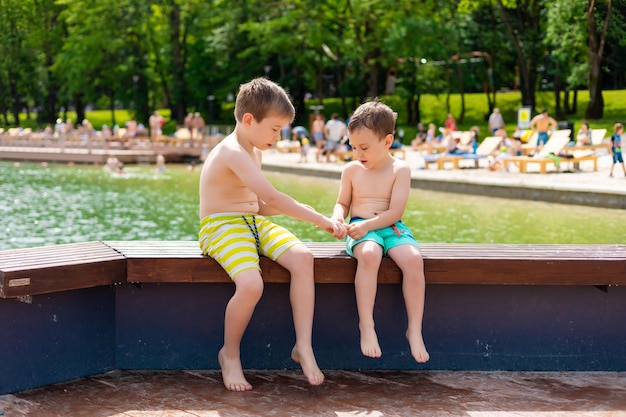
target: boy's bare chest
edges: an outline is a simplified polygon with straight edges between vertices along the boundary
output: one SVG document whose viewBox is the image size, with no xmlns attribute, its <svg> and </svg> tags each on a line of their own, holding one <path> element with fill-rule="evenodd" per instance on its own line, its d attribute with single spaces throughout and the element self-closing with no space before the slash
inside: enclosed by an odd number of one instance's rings
<svg viewBox="0 0 626 417">
<path fill-rule="evenodd" d="M 353 191 L 356 195 L 363 196 L 372 196 L 385 198 L 389 196 L 393 187 L 395 177 L 390 173 L 362 171 L 353 178 Z"/>
</svg>

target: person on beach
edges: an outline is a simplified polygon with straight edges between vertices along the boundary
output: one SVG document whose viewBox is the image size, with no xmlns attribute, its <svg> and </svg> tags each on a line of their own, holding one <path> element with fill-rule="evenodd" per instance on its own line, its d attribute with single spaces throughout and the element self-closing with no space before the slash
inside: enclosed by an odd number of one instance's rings
<svg viewBox="0 0 626 417">
<path fill-rule="evenodd" d="M 537 140 L 537 144 L 538 148 L 540 148 L 547 143 L 549 136 L 549 132 L 556 129 L 558 127 L 558 123 L 555 119 L 548 115 L 548 109 L 542 109 L 541 113 L 537 115 L 531 120 L 530 125 L 531 129 L 538 133 Z"/>
<path fill-rule="evenodd" d="M 314 308 L 314 281 L 313 258 L 311 251 L 288 230 L 268 220 L 266 216 L 281 214 L 312 223 L 339 238 L 345 235 L 345 228 L 342 223 L 322 215 L 310 207 L 275 189 L 262 173 L 261 166 L 262 151 L 271 148 L 280 138 L 281 129 L 294 120 L 295 110 L 284 88 L 265 78 L 258 78 L 241 85 L 235 105 L 236 128 L 209 153 L 203 165 L 200 180 L 200 221 L 199 242 L 202 252 L 219 262 L 235 283 L 235 292 L 226 307 L 224 325 L 224 346 L 219 350 L 218 358 L 225 387 L 232 391 L 247 391 L 253 388 L 244 376 L 240 356 L 240 342 L 263 291 L 263 281 L 259 264 L 259 256 L 263 255 L 275 261 L 291 273 L 290 295 L 296 339 L 291 355 L 292 359 L 300 364 L 310 385 L 320 385 L 325 379 L 317 364 L 312 347 L 312 331 Z"/>
<path fill-rule="evenodd" d="M 320 161 L 325 143 L 325 124 L 326 122 L 324 118 L 321 114 L 317 114 L 313 122 L 312 121 L 311 129 L 313 142 L 316 148 L 316 162 Z"/>
<path fill-rule="evenodd" d="M 382 353 L 375 328 L 373 313 L 377 289 L 377 275 L 383 256 L 388 256 L 398 265 L 403 275 L 402 289 L 408 317 L 407 337 L 413 358 L 420 363 L 428 361 L 429 357 L 422 337 L 422 323 L 425 294 L 425 283 L 423 259 L 417 241 L 401 219 L 409 197 L 411 177 L 411 170 L 407 163 L 390 155 L 389 149 L 393 140 L 396 115 L 386 104 L 376 100 L 360 105 L 349 120 L 348 132 L 353 150 L 353 161 L 347 164 L 342 172 L 338 197 L 331 218 L 342 223 L 349 213 L 351 217 L 347 226 L 346 247 L 347 253 L 357 259 L 355 286 L 360 335 L 360 344 L 363 355 L 374 358 L 381 357 Z"/>
<path fill-rule="evenodd" d="M 624 126 L 620 123 L 616 123 L 614 126 L 614 132 L 610 138 L 611 146 L 612 163 L 609 176 L 613 178 L 613 170 L 616 164 L 620 163 L 625 176 L 626 174 L 626 166 L 624 165 L 624 161 L 622 151 L 622 138 L 624 130 Z"/>
</svg>

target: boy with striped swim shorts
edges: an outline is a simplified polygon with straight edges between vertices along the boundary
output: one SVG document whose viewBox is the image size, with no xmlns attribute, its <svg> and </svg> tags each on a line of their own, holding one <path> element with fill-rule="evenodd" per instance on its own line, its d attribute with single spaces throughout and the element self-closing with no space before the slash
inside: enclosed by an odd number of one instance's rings
<svg viewBox="0 0 626 417">
<path fill-rule="evenodd" d="M 417 241 L 401 219 L 409 197 L 411 177 L 410 167 L 406 162 L 390 155 L 389 150 L 394 138 L 396 115 L 386 104 L 376 100 L 361 104 L 353 114 L 348 125 L 348 132 L 353 151 L 353 161 L 347 164 L 342 172 L 339 192 L 332 218 L 342 223 L 349 214 L 352 218 L 347 226 L 346 247 L 348 254 L 358 259 L 355 280 L 355 289 L 359 323 L 361 351 L 366 357 L 379 358 L 382 354 L 374 324 L 374 307 L 377 289 L 378 270 L 383 256 L 388 256 L 396 263 L 402 272 L 403 279 L 402 288 L 408 319 L 406 335 L 415 362 L 424 363 L 430 359 L 421 334 L 425 294 L 425 282 L 423 261 Z"/>
<path fill-rule="evenodd" d="M 241 85 L 235 104 L 235 130 L 212 149 L 205 160 L 200 178 L 200 220 L 199 243 L 203 253 L 212 257 L 224 268 L 235 284 L 235 292 L 226 307 L 224 323 L 224 346 L 219 350 L 218 358 L 225 387 L 232 391 L 247 391 L 253 389 L 244 376 L 240 358 L 240 346 L 243 335 L 263 292 L 263 283 L 259 263 L 259 255 L 268 256 L 291 273 L 290 295 L 296 338 L 296 342 L 291 354 L 292 359 L 300 364 L 310 384 L 319 386 L 325 379 L 317 364 L 312 347 L 312 331 L 314 308 L 314 283 L 313 256 L 309 249 L 288 230 L 271 222 L 266 216 L 281 214 L 312 223 L 339 238 L 346 234 L 342 223 L 330 219 L 274 188 L 261 172 L 261 150 L 269 149 L 279 140 L 281 128 L 294 120 L 295 110 L 284 89 L 266 78 L 258 78 Z"/>
</svg>

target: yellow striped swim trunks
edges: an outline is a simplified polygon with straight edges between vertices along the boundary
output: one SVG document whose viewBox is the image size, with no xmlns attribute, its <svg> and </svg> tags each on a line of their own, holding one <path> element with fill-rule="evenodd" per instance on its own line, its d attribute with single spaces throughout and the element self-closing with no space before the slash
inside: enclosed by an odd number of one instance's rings
<svg viewBox="0 0 626 417">
<path fill-rule="evenodd" d="M 224 269 L 232 279 L 239 273 L 245 270 L 252 269 L 260 270 L 259 255 L 265 256 L 275 261 L 287 250 L 293 246 L 300 243 L 299 239 L 289 231 L 283 227 L 273 223 L 262 216 L 251 213 L 217 213 L 204 217 L 200 223 L 199 242 L 202 253 L 215 259 Z"/>
</svg>

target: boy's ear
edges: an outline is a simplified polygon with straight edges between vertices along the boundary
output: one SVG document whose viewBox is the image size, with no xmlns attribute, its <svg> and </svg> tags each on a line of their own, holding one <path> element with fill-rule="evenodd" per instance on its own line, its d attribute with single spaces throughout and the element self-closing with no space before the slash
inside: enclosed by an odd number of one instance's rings
<svg viewBox="0 0 626 417">
<path fill-rule="evenodd" d="M 392 144 L 394 140 L 394 136 L 391 134 L 389 134 L 384 137 L 385 146 L 388 150 Z"/>
<path fill-rule="evenodd" d="M 251 125 L 252 121 L 254 120 L 254 116 L 250 113 L 244 113 L 244 114 L 242 117 L 242 123 L 247 126 Z"/>
</svg>

